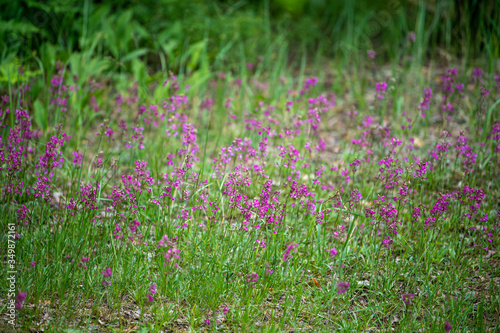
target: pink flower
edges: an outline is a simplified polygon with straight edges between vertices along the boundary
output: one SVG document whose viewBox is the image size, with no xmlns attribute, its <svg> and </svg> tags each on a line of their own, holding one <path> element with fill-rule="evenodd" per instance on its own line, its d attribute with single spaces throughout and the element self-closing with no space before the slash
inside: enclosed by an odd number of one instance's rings
<svg viewBox="0 0 500 333">
<path fill-rule="evenodd" d="M 221 304 L 220 307 L 222 310 L 224 315 L 226 315 L 229 310 L 228 306 L 224 304 Z"/>
<path fill-rule="evenodd" d="M 259 278 L 259 275 L 256 273 L 252 273 L 247 275 L 247 282 L 257 282 Z"/>
<path fill-rule="evenodd" d="M 386 82 L 377 82 L 376 85 L 375 92 L 377 93 L 377 97 L 380 99 L 383 99 L 383 96 L 386 92 L 386 90 L 388 86 Z"/>
<path fill-rule="evenodd" d="M 23 304 L 26 298 L 27 294 L 26 292 L 19 291 L 15 298 L 16 304 L 15 302 L 15 307 L 18 309 L 22 309 Z"/>
<path fill-rule="evenodd" d="M 210 317 L 214 316 L 213 315 L 212 311 L 210 311 L 205 314 L 206 318 L 203 323 L 205 324 L 203 325 L 209 326 L 211 323 Z"/>
<path fill-rule="evenodd" d="M 407 37 L 409 41 L 414 42 L 415 42 L 416 38 L 416 36 L 414 32 L 412 31 L 409 32 Z"/>
<path fill-rule="evenodd" d="M 157 286 L 155 284 L 151 284 L 149 288 L 149 290 L 151 294 L 155 294 L 156 292 Z"/>
<path fill-rule="evenodd" d="M 414 295 L 413 293 L 409 293 L 407 294 L 402 294 L 402 300 L 406 305 L 410 305 L 412 300 L 414 299 Z"/>
<path fill-rule="evenodd" d="M 283 254 L 283 261 L 289 261 L 287 260 L 291 257 L 291 253 L 292 251 L 297 252 L 296 248 L 298 247 L 298 244 L 293 242 L 287 246 L 286 250 Z"/>
<path fill-rule="evenodd" d="M 347 282 L 342 282 L 338 283 L 338 294 L 340 294 L 345 293 L 348 289 L 350 284 Z"/>
<path fill-rule="evenodd" d="M 329 250 L 329 254 L 332 259 L 335 258 L 335 257 L 338 253 L 337 249 L 334 246 L 333 248 Z"/>
<path fill-rule="evenodd" d="M 110 277 L 112 276 L 112 272 L 111 268 L 106 268 L 105 270 L 101 271 L 101 274 L 105 277 Z"/>
<path fill-rule="evenodd" d="M 83 153 L 74 152 L 72 153 L 73 157 L 73 165 L 79 166 L 80 165 L 83 163 Z"/>
<path fill-rule="evenodd" d="M 30 262 L 30 266 L 34 268 L 36 266 L 36 262 L 34 261 L 32 262 Z"/>
</svg>

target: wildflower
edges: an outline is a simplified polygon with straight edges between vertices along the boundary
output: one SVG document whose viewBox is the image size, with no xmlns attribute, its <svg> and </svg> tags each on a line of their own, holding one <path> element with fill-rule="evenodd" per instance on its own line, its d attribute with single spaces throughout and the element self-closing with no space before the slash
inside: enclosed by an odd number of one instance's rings
<svg viewBox="0 0 500 333">
<path fill-rule="evenodd" d="M 228 306 L 224 304 L 221 304 L 220 307 L 222 310 L 224 315 L 226 315 L 229 310 Z"/>
<path fill-rule="evenodd" d="M 416 38 L 416 36 L 414 32 L 412 31 L 411 30 L 408 34 L 407 39 L 412 42 L 415 42 Z"/>
<path fill-rule="evenodd" d="M 110 277 L 112 276 L 112 272 L 111 268 L 106 268 L 105 270 L 101 271 L 101 274 L 106 278 Z M 102 281 L 101 284 L 105 286 L 108 285 L 108 286 L 111 285 L 111 281 Z"/>
<path fill-rule="evenodd" d="M 259 275 L 258 274 L 254 272 L 255 273 L 251 273 L 247 275 L 247 282 L 252 282 L 254 283 L 258 281 L 259 277 Z"/>
<path fill-rule="evenodd" d="M 386 82 L 377 82 L 376 85 L 375 91 L 378 95 L 376 96 L 380 99 L 383 99 L 383 96 L 386 92 L 386 90 L 388 86 Z"/>
<path fill-rule="evenodd" d="M 414 299 L 414 294 L 412 293 L 406 293 L 408 294 L 404 293 L 406 294 L 402 294 L 402 300 L 406 305 L 410 305 L 412 300 Z"/>
<path fill-rule="evenodd" d="M 481 88 L 480 92 L 481 96 L 486 97 L 489 95 L 490 91 L 484 88 Z"/>
<path fill-rule="evenodd" d="M 257 239 L 256 241 L 259 245 L 261 248 L 266 248 L 266 244 L 264 240 L 261 240 Z"/>
<path fill-rule="evenodd" d="M 478 80 L 480 80 L 484 72 L 482 69 L 475 68 L 474 70 L 473 68 L 473 74 L 472 76 Z"/>
<path fill-rule="evenodd" d="M 23 208 L 17 209 L 18 215 L 18 220 L 23 222 L 24 225 L 28 225 L 29 224 L 28 217 L 29 212 L 26 206 L 24 205 L 21 207 Z"/>
<path fill-rule="evenodd" d="M 156 292 L 157 286 L 154 284 L 152 284 L 149 286 L 149 290 L 151 294 L 155 294 Z"/>
<path fill-rule="evenodd" d="M 369 58 L 374 59 L 375 59 L 376 55 L 376 52 L 373 50 L 367 50 L 367 54 Z"/>
<path fill-rule="evenodd" d="M 353 202 L 358 203 L 363 198 L 361 194 L 358 190 L 354 190 L 350 193 L 351 199 L 352 197 Z"/>
<path fill-rule="evenodd" d="M 84 268 L 82 269 L 86 269 L 89 268 L 85 265 L 83 264 L 89 261 L 89 257 L 83 257 L 82 256 L 81 261 L 78 265 L 78 266 Z"/>
<path fill-rule="evenodd" d="M 384 241 L 383 239 L 382 245 L 386 247 L 387 247 L 394 242 L 393 241 L 392 239 L 385 239 Z"/>
<path fill-rule="evenodd" d="M 428 89 L 423 89 L 424 96 L 423 100 L 417 108 L 420 112 L 421 110 L 421 115 L 424 119 L 426 116 L 425 111 L 429 109 L 432 96 L 432 89 L 430 88 L 426 88 Z"/>
<path fill-rule="evenodd" d="M 445 76 L 441 77 L 442 83 L 442 88 L 445 93 L 453 93 L 455 90 L 454 83 L 458 73 L 458 71 L 454 68 L 450 69 L 448 69 Z"/>
<path fill-rule="evenodd" d="M 332 259 L 335 258 L 335 257 L 338 253 L 337 249 L 334 247 L 331 249 L 330 249 L 328 253 L 329 253 L 329 254 Z"/>
<path fill-rule="evenodd" d="M 30 266 L 34 268 L 36 266 L 36 262 L 34 261 L 32 262 L 30 262 Z"/>
<path fill-rule="evenodd" d="M 445 328 L 446 333 L 449 333 L 451 331 L 452 327 L 452 326 L 449 321 L 446 321 L 444 325 L 444 330 Z"/>
<path fill-rule="evenodd" d="M 83 162 L 83 153 L 73 152 L 72 151 L 73 159 L 73 165 L 77 166 L 78 168 Z"/>
<path fill-rule="evenodd" d="M 204 321 L 204 325 L 208 326 L 209 325 L 211 324 L 210 317 L 214 316 L 213 315 L 212 311 L 210 311 L 205 314 L 206 318 Z"/>
<path fill-rule="evenodd" d="M 26 298 L 27 294 L 26 292 L 19 291 L 15 298 L 15 307 L 18 309 L 22 309 L 23 304 Z"/>
<path fill-rule="evenodd" d="M 345 293 L 348 289 L 350 284 L 347 282 L 342 282 L 338 283 L 338 294 L 340 294 Z"/>
<path fill-rule="evenodd" d="M 291 256 L 291 252 L 294 251 L 294 252 L 298 251 L 296 249 L 298 246 L 298 244 L 293 242 L 287 246 L 286 250 L 283 254 L 283 261 L 288 261 L 288 260 Z"/>
</svg>

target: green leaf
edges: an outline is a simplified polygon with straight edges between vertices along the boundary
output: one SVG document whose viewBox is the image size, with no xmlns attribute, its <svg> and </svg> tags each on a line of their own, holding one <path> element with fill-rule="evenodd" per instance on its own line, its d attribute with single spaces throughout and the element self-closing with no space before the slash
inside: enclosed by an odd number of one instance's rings
<svg viewBox="0 0 500 333">
<path fill-rule="evenodd" d="M 131 60 L 141 56 L 147 53 L 148 51 L 147 49 L 141 48 L 143 49 L 138 49 L 131 52 L 121 59 L 122 62 L 124 63 Z"/>
<path fill-rule="evenodd" d="M 41 100 L 36 100 L 34 103 L 34 118 L 35 122 L 39 128 L 40 127 L 44 132 L 47 128 L 47 119 L 45 109 L 43 105 L 40 101 Z"/>
</svg>

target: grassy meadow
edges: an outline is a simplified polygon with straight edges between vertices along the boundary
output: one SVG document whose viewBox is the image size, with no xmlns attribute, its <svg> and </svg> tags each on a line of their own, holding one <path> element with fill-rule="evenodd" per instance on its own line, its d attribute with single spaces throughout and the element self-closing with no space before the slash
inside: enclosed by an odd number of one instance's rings
<svg viewBox="0 0 500 333">
<path fill-rule="evenodd" d="M 49 0 L 6 3 L 0 16 L 0 216 L 2 230 L 0 314 L 0 332 L 500 332 L 500 100 L 499 13 L 493 9 L 497 2 L 402 2 L 265 0 L 259 1 L 108 1 Z"/>
</svg>

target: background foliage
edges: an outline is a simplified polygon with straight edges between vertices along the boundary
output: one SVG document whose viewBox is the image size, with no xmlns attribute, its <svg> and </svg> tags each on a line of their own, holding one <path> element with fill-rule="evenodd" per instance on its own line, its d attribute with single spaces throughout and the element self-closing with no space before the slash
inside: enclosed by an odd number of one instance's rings
<svg viewBox="0 0 500 333">
<path fill-rule="evenodd" d="M 500 18 L 499 1 L 434 1 L 305 0 L 257 0 L 183 1 L 169 0 L 121 1 L 59 0 L 37 1 L 7 1 L 0 6 L 0 46 L 2 61 L 13 55 L 32 61 L 49 47 L 54 49 L 59 60 L 65 61 L 71 52 L 91 51 L 93 55 L 107 56 L 115 66 L 125 68 L 133 58 L 143 57 L 150 69 L 168 68 L 176 70 L 192 69 L 200 65 L 202 50 L 206 50 L 207 61 L 217 66 L 240 65 L 243 54 L 246 61 L 254 61 L 260 56 L 264 56 L 274 46 L 287 47 L 289 57 L 292 61 L 304 53 L 311 57 L 338 56 L 356 60 L 359 52 L 350 51 L 374 49 L 388 60 L 399 57 L 395 42 L 402 39 L 411 31 L 415 31 L 420 46 L 426 44 L 425 58 L 441 56 L 458 56 L 468 59 L 487 55 L 499 56 Z"/>
</svg>

